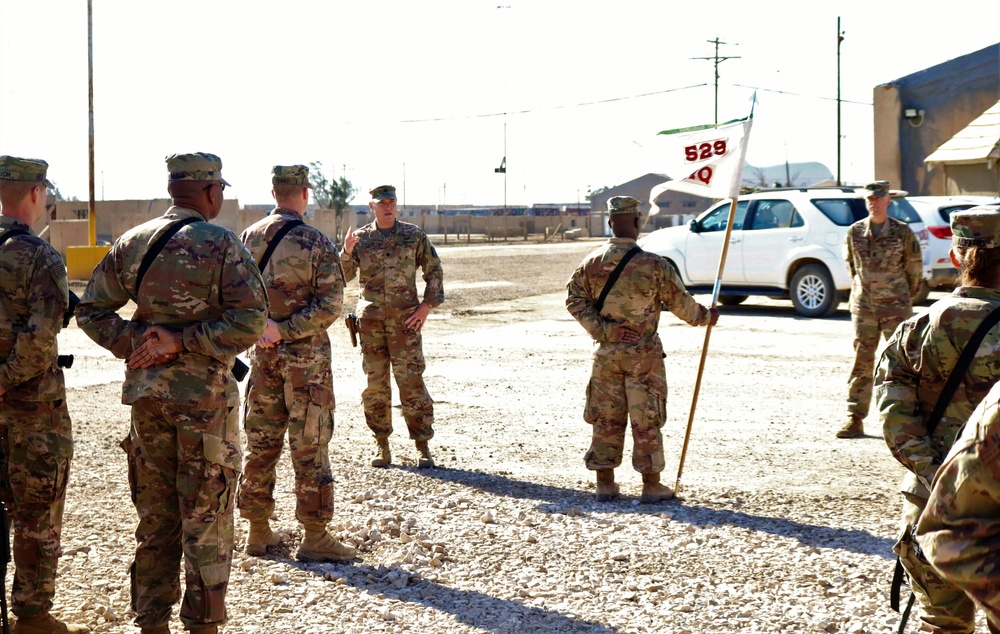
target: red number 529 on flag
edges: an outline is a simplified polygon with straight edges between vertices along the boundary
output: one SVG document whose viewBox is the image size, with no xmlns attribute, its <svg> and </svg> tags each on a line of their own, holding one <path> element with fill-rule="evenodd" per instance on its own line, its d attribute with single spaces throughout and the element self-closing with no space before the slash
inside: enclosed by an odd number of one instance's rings
<svg viewBox="0 0 1000 634">
<path fill-rule="evenodd" d="M 714 157 L 721 157 L 727 154 L 728 148 L 727 139 L 717 139 L 719 140 L 706 141 L 684 147 L 685 161 L 687 163 L 710 160 Z"/>
</svg>

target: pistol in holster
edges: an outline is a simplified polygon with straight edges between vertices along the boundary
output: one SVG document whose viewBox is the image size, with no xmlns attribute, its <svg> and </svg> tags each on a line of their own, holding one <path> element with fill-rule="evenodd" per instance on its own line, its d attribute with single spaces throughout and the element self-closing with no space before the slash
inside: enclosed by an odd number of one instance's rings
<svg viewBox="0 0 1000 634">
<path fill-rule="evenodd" d="M 357 348 L 358 340 L 358 331 L 359 333 L 358 317 L 353 313 L 349 313 L 345 318 L 345 323 L 350 335 L 352 346 Z"/>
</svg>

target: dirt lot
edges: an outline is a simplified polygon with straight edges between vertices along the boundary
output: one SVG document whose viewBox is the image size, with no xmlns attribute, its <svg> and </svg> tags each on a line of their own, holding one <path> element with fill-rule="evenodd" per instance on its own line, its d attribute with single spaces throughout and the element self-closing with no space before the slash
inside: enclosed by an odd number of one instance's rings
<svg viewBox="0 0 1000 634">
<path fill-rule="evenodd" d="M 787 302 L 760 299 L 727 309 L 714 329 L 683 480 L 683 501 L 638 506 L 640 479 L 626 464 L 618 472 L 625 497 L 601 506 L 593 501 L 592 475 L 582 464 L 590 433 L 581 416 L 593 344 L 564 308 L 564 281 L 597 241 L 546 245 L 442 246 L 447 300 L 425 326 L 426 379 L 436 403 L 435 457 L 442 468 L 417 471 L 412 443 L 395 407 L 394 468 L 381 471 L 367 466 L 373 444 L 362 417 L 360 356 L 339 322 L 332 330 L 338 425 L 330 451 L 338 486 L 334 531 L 361 547 L 360 559 L 346 564 L 301 565 L 291 558 L 302 533 L 294 520 L 291 471 L 286 459 L 280 465 L 276 520 L 289 542 L 261 560 L 241 553 L 246 523 L 237 519 L 238 544 L 229 595 L 229 632 L 598 632 L 852 632 L 894 632 L 897 616 L 887 607 L 901 468 L 891 458 L 872 418 L 864 440 L 834 440 L 844 415 L 844 396 L 851 351 L 851 325 L 844 306 L 829 320 L 801 319 Z M 76 364 L 67 374 L 77 445 L 68 500 L 56 612 L 102 632 L 131 632 L 128 583 L 135 517 L 127 492 L 124 455 L 116 445 L 128 429 L 128 409 L 120 404 L 121 363 L 90 342 L 74 325 L 61 335 L 61 352 L 76 354 Z M 667 315 L 660 320 L 670 383 L 664 480 L 673 485 L 704 332 Z"/>
</svg>

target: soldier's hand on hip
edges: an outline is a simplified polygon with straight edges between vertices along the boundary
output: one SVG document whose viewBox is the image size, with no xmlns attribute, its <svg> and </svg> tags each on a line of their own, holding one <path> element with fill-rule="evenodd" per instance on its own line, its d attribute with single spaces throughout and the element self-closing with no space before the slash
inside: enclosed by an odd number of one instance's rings
<svg viewBox="0 0 1000 634">
<path fill-rule="evenodd" d="M 420 303 L 411 315 L 405 320 L 404 325 L 409 332 L 419 332 L 419 331 L 425 323 L 430 311 L 430 307 L 424 303 Z"/>
<path fill-rule="evenodd" d="M 160 326 L 151 326 L 144 333 L 145 342 L 133 351 L 128 360 L 128 366 L 133 369 L 140 369 L 173 361 L 183 350 L 182 334 L 172 332 Z"/>
<path fill-rule="evenodd" d="M 354 232 L 353 228 L 349 228 L 344 240 L 344 250 L 347 254 L 351 254 L 360 239 Z"/>
<path fill-rule="evenodd" d="M 611 342 L 630 343 L 636 343 L 639 339 L 639 334 L 627 326 L 619 324 L 617 324 L 612 327 L 611 338 L 612 336 Z"/>
</svg>

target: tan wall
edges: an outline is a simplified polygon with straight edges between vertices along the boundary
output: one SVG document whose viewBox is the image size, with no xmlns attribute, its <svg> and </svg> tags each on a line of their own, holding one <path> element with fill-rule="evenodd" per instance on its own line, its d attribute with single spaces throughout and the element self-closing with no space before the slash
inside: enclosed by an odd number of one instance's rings
<svg viewBox="0 0 1000 634">
<path fill-rule="evenodd" d="M 900 131 L 899 122 L 902 105 L 897 86 L 886 84 L 875 87 L 873 92 L 874 114 L 874 170 L 873 179 L 888 180 L 893 188 L 900 188 L 902 181 L 900 146 Z"/>
<path fill-rule="evenodd" d="M 965 195 L 1000 196 L 1000 162 L 994 160 L 989 163 L 985 162 L 973 164 L 953 165 L 943 165 L 945 178 L 945 195 Z"/>
<path fill-rule="evenodd" d="M 89 239 L 89 220 L 66 219 L 68 220 L 55 220 L 50 222 L 47 237 L 50 244 L 66 259 L 66 246 L 87 246 Z"/>
</svg>

